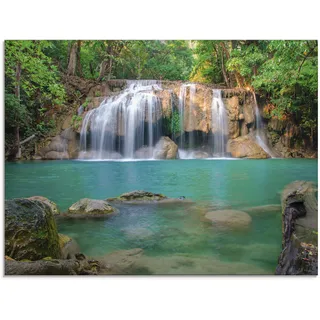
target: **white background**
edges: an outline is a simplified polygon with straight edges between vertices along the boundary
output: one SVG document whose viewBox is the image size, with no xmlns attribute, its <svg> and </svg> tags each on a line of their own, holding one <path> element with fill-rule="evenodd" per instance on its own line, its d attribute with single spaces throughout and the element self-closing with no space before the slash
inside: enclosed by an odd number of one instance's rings
<svg viewBox="0 0 320 320">
<path fill-rule="evenodd" d="M 316 318 L 319 293 L 319 277 L 281 277 L 275 276 L 253 277 L 218 276 L 142 277 L 42 277 L 5 277 L 0 280 L 0 311 L 1 319 L 130 319 L 174 319 L 178 320 L 183 319 L 291 319 Z M 126 1 L 122 0 L 102 1 L 69 1 L 65 0 L 45 1 L 12 1 L 0 4 L 1 40 L 12 39 L 224 39 L 318 39 L 320 31 L 317 1 L 283 1 L 279 0 L 257 1 L 170 1 L 163 0 L 153 1 Z M 4 113 L 1 113 L 1 160 L 4 158 Z M 3 75 L 1 76 L 1 111 L 4 112 L 3 99 Z M 2 242 L 4 238 L 2 217 L 0 230 Z M 1 178 L 4 182 L 4 162 L 1 167 Z M 3 241 L 1 247 L 1 257 L 5 256 Z M 5 197 L 3 183 L 1 197 Z M 3 213 L 3 199 L 1 199 L 1 213 Z M 4 71 L 2 62 L 0 68 L 1 75 Z M 3 261 L 0 272 L 3 276 Z M 3 40 L 1 54 L 3 59 Z"/>
</svg>

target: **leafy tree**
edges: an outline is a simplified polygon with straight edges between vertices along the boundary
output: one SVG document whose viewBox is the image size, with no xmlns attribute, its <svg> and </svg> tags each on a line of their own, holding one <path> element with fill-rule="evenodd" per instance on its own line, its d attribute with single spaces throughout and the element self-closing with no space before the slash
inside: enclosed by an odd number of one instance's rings
<svg viewBox="0 0 320 320">
<path fill-rule="evenodd" d="M 6 105 L 6 125 L 10 128 L 14 128 L 15 134 L 15 149 L 17 149 L 20 143 L 20 128 L 24 123 L 24 115 L 30 114 L 33 118 L 37 118 L 44 107 L 50 106 L 56 104 L 61 104 L 64 100 L 65 94 L 63 86 L 59 81 L 58 72 L 57 67 L 51 63 L 51 59 L 42 52 L 52 44 L 48 41 L 21 41 L 15 40 L 5 42 L 5 77 L 6 97 L 5 101 Z"/>
</svg>

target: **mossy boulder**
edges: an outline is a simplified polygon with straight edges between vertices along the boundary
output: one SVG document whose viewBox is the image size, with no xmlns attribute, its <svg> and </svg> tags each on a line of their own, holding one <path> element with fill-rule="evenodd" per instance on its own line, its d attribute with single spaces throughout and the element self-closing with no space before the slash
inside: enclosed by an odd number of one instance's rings
<svg viewBox="0 0 320 320">
<path fill-rule="evenodd" d="M 60 258 L 61 254 L 56 223 L 51 210 L 49 206 L 41 201 L 21 198 L 21 199 L 5 200 L 5 254 L 16 260 L 20 260 L 27 259 L 32 261 L 41 259 L 48 256 L 55 258 Z"/>
<path fill-rule="evenodd" d="M 67 216 L 74 217 L 89 217 L 106 216 L 117 213 L 119 211 L 118 210 L 112 207 L 107 201 L 103 200 L 99 200 L 84 198 L 75 203 L 68 209 L 68 213 Z"/>
<path fill-rule="evenodd" d="M 220 226 L 230 228 L 243 228 L 248 227 L 251 223 L 252 219 L 251 219 L 250 215 L 245 212 L 237 210 L 216 210 L 218 211 L 213 211 L 205 213 L 205 219 L 212 222 L 214 226 Z"/>
<path fill-rule="evenodd" d="M 122 194 L 118 197 L 114 198 L 108 198 L 107 201 L 112 202 L 122 202 L 126 203 L 135 202 L 155 202 L 169 198 L 164 195 L 150 192 L 147 191 L 137 190 L 136 191 L 132 191 L 127 193 Z"/>
<path fill-rule="evenodd" d="M 37 200 L 42 202 L 46 204 L 50 207 L 51 210 L 53 215 L 59 215 L 60 213 L 60 211 L 57 205 L 57 204 L 45 197 L 41 196 L 34 196 L 27 199 L 32 200 Z"/>
</svg>

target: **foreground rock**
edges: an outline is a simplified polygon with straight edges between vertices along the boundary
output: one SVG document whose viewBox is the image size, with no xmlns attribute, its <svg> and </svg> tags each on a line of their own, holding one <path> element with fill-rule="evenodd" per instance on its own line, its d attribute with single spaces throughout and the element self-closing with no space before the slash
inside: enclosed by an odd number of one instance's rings
<svg viewBox="0 0 320 320">
<path fill-rule="evenodd" d="M 178 147 L 169 137 L 161 137 L 161 138 L 155 146 L 154 154 L 153 155 L 155 159 L 177 159 Z"/>
<path fill-rule="evenodd" d="M 318 205 L 315 193 L 315 188 L 312 182 L 296 181 L 286 186 L 282 194 L 282 231 L 283 235 L 282 248 L 275 274 L 282 275 L 286 274 L 295 275 L 318 275 Z"/>
<path fill-rule="evenodd" d="M 235 210 L 219 210 L 215 211 L 209 212 L 205 214 L 205 219 L 212 222 L 214 224 L 213 225 L 226 227 L 229 228 L 239 228 L 248 227 L 251 223 L 252 219 L 251 218 L 246 212 Z"/>
<path fill-rule="evenodd" d="M 249 135 L 245 135 L 247 136 L 242 136 L 232 140 L 229 140 L 227 144 L 227 151 L 230 152 L 232 157 L 239 158 L 247 158 L 258 159 L 263 158 L 263 159 L 271 157 L 257 144 L 257 143 L 253 137 Z"/>
<path fill-rule="evenodd" d="M 56 223 L 50 207 L 46 204 L 39 200 L 19 199 L 5 200 L 5 254 L 16 260 L 28 259 L 29 260 L 38 260 L 45 257 L 60 258 L 61 254 Z"/>
<path fill-rule="evenodd" d="M 67 214 L 63 216 L 81 218 L 81 217 L 85 218 L 86 217 L 105 217 L 118 212 L 118 210 L 109 205 L 108 201 L 102 200 L 96 200 L 92 199 L 84 198 L 73 204 L 68 210 L 68 214 Z"/>
<path fill-rule="evenodd" d="M 118 197 L 112 198 L 108 198 L 107 201 L 110 202 L 114 203 L 135 204 L 148 204 L 152 203 L 163 204 L 185 203 L 190 204 L 188 203 L 193 203 L 192 201 L 183 197 L 177 198 L 169 198 L 163 194 L 159 194 L 146 191 L 138 190 L 136 191 L 129 192 L 123 194 Z"/>
<path fill-rule="evenodd" d="M 57 205 L 52 201 L 47 198 L 46 198 L 42 196 L 35 196 L 27 198 L 30 200 L 36 200 L 40 201 L 49 206 L 53 215 L 59 215 L 60 213 L 60 211 Z"/>
</svg>

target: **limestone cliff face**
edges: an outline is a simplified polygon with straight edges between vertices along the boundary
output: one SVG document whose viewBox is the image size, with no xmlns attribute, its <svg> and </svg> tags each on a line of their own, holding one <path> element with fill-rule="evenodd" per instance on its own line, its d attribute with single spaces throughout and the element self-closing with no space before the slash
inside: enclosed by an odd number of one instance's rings
<svg viewBox="0 0 320 320">
<path fill-rule="evenodd" d="M 77 109 L 66 115 L 64 119 L 57 124 L 60 134 L 41 141 L 37 146 L 36 159 L 69 159 L 78 157 L 80 133 L 83 120 L 89 111 L 98 107 L 105 98 L 118 95 L 127 85 L 126 80 L 111 80 L 97 84 L 92 83 L 85 89 L 81 87 L 83 92 L 82 104 L 83 108 L 81 115 L 77 115 Z M 253 94 L 247 90 L 235 88 L 236 89 L 221 89 L 221 95 L 226 109 L 228 120 L 228 147 L 233 157 L 245 157 L 266 158 L 265 154 L 252 138 L 252 134 L 256 128 L 255 117 L 255 104 Z M 195 131 L 203 137 L 199 143 L 206 144 L 214 132 L 212 125 L 212 108 L 213 89 L 217 89 L 216 85 L 196 84 L 192 102 L 190 87 L 186 87 L 184 103 L 184 130 L 186 135 Z M 302 140 L 301 128 L 291 120 L 280 120 L 275 118 L 265 117 L 263 121 L 269 144 L 280 157 L 317 157 L 317 152 L 308 151 L 308 141 Z M 160 112 L 153 114 L 152 123 L 166 120 L 169 124 L 174 115 L 179 113 L 180 106 L 179 97 L 183 81 L 161 81 L 162 90 L 155 90 L 151 93 L 158 98 L 161 105 Z M 116 134 L 121 137 L 124 133 L 124 129 L 119 124 Z M 145 122 L 150 121 L 146 111 Z M 122 123 L 120 113 L 118 121 Z M 169 133 L 165 132 L 164 135 L 173 136 Z M 263 103 L 261 107 L 260 114 L 263 110 Z M 114 130 L 112 127 L 105 130 Z M 67 135 L 63 132 L 67 129 Z"/>
</svg>

